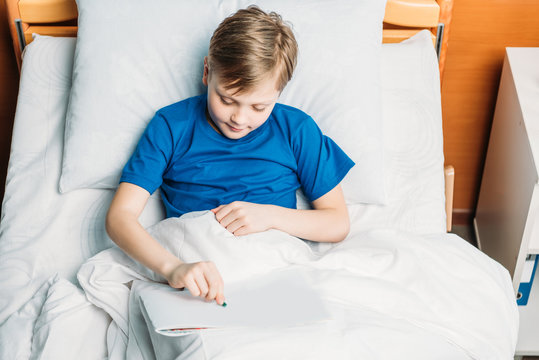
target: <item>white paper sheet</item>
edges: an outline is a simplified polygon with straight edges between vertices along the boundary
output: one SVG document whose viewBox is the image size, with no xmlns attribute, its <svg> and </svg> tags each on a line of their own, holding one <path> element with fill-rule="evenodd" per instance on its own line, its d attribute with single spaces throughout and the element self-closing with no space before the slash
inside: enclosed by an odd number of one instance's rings
<svg viewBox="0 0 539 360">
<path fill-rule="evenodd" d="M 303 325 L 309 323 L 327 320 L 331 318 L 319 294 L 310 287 L 305 278 L 298 269 L 280 271 L 233 284 L 226 287 L 226 306 L 221 306 L 214 302 L 206 302 L 202 298 L 193 296 L 187 291 L 180 291 L 163 284 L 155 284 L 140 291 L 140 298 L 155 329 L 158 333 L 169 336 L 182 336 L 202 328 L 209 329 L 239 327 L 250 327 L 261 328 Z"/>
</svg>

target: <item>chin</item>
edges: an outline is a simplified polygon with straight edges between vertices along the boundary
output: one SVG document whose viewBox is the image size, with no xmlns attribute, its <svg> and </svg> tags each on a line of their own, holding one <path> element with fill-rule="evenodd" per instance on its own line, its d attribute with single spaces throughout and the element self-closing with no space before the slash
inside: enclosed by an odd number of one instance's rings
<svg viewBox="0 0 539 360">
<path fill-rule="evenodd" d="M 238 139 L 243 137 L 247 135 L 250 131 L 246 129 L 242 130 L 244 131 L 237 132 L 230 129 L 229 129 L 227 125 L 220 127 L 221 132 L 228 138 L 233 139 Z"/>
<path fill-rule="evenodd" d="M 226 132 L 225 135 L 227 138 L 232 139 L 239 139 L 247 135 L 249 133 L 243 133 Z"/>
</svg>

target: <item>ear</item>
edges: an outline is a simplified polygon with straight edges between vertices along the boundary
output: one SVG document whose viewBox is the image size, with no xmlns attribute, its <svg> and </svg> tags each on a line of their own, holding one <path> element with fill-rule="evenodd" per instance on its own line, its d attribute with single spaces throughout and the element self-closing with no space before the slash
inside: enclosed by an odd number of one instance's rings
<svg viewBox="0 0 539 360">
<path fill-rule="evenodd" d="M 207 58 L 207 56 L 205 56 L 204 59 L 204 63 L 203 76 L 202 81 L 205 86 L 208 86 L 209 68 Z"/>
</svg>

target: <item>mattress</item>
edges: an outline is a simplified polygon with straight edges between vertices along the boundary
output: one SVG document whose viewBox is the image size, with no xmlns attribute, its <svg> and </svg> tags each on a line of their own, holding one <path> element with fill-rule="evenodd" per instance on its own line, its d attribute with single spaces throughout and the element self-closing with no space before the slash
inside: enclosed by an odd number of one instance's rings
<svg viewBox="0 0 539 360">
<path fill-rule="evenodd" d="M 75 275 L 84 261 L 113 244 L 104 230 L 105 215 L 114 193 L 110 190 L 86 189 L 60 194 L 58 190 L 63 146 L 64 123 L 70 88 L 75 39 L 38 36 L 25 50 L 7 179 L 0 226 L 0 283 L 2 287 L 0 300 L 0 346 L 3 356 L 14 356 L 8 349 L 26 349 L 23 357 L 32 355 L 37 342 L 41 356 L 55 358 L 55 347 L 45 345 L 60 342 L 65 333 L 51 333 L 32 339 L 32 330 L 39 322 L 39 315 L 47 299 L 70 297 L 75 305 L 69 325 L 85 320 L 90 313 L 95 321 L 95 334 L 106 334 L 110 320 L 109 316 L 85 300 Z M 415 103 L 414 92 L 409 89 L 409 82 L 390 50 L 383 50 L 383 89 L 386 162 L 388 205 L 354 205 L 349 207 L 351 219 L 351 235 L 369 230 L 383 229 L 415 234 L 444 234 L 445 228 L 441 116 Z M 365 343 L 365 351 L 372 347 L 374 353 L 395 355 L 395 351 L 417 354 L 417 348 L 424 349 L 424 354 L 445 353 L 447 359 L 468 358 L 461 350 L 444 339 L 412 324 L 393 319 L 392 323 L 382 322 L 382 315 L 365 311 L 365 323 L 357 325 L 356 331 Z M 164 218 L 164 209 L 157 191 L 150 198 L 140 219 L 143 226 L 150 226 Z M 75 349 L 85 349 L 88 359 L 102 356 L 106 351 L 103 344 L 90 346 L 79 337 L 74 342 Z M 28 336 L 7 337 L 13 326 L 25 322 Z M 390 106 L 396 103 L 409 108 L 405 116 L 397 116 Z M 208 343 L 217 353 L 222 343 L 215 341 Z M 394 338 L 395 347 L 386 347 L 387 336 Z M 55 319 L 45 318 L 44 324 Z M 252 349 L 253 356 L 258 350 Z"/>
</svg>

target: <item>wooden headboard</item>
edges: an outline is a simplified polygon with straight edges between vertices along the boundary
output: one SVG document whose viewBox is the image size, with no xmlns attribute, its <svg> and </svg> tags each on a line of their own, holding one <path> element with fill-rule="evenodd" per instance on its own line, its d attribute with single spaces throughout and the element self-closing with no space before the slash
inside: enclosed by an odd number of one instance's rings
<svg viewBox="0 0 539 360">
<path fill-rule="evenodd" d="M 386 11 L 384 20 L 383 43 L 396 43 L 410 37 L 422 29 L 430 30 L 439 56 L 440 72 L 442 76 L 447 46 L 448 31 L 450 26 L 453 0 L 387 0 Z M 21 60 L 21 52 L 25 45 L 31 42 L 33 33 L 38 33 L 43 35 L 75 37 L 77 33 L 77 8 L 75 0 L 6 0 L 10 29 L 16 57 L 20 70 Z"/>
<path fill-rule="evenodd" d="M 432 34 L 433 43 L 438 54 L 440 74 L 440 80 L 443 80 L 443 72 L 447 50 L 448 38 L 453 4 L 453 0 L 387 0 L 384 22 L 383 43 L 397 43 L 412 36 L 421 30 L 428 29 Z M 32 34 L 37 33 L 43 35 L 73 37 L 77 36 L 77 18 L 78 14 L 75 0 L 3 0 L 6 2 L 10 28 L 17 63 L 20 70 L 22 48 L 32 41 Z M 453 166 L 446 166 L 445 171 L 446 187 L 445 191 L 446 199 L 447 230 L 451 230 L 453 196 L 454 170 Z"/>
</svg>

